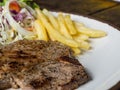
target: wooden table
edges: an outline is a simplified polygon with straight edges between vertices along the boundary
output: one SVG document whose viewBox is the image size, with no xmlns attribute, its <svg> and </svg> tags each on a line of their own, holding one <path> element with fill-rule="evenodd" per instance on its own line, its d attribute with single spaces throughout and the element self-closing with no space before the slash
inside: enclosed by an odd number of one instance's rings
<svg viewBox="0 0 120 90">
<path fill-rule="evenodd" d="M 104 21 L 112 25 L 120 30 L 120 3 L 115 2 L 111 0 L 35 0 L 34 1 L 38 3 L 36 4 L 39 4 L 41 8 L 47 8 L 49 10 L 57 11 L 61 11 L 65 12 L 78 14 L 87 16 L 100 20 Z M 110 89 L 111 90 L 120 90 L 120 81 L 117 85 Z"/>
</svg>

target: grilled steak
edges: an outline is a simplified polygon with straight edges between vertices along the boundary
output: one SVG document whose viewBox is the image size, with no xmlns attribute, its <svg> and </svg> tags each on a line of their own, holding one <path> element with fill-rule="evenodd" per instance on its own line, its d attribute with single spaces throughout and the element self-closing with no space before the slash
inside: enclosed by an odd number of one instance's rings
<svg viewBox="0 0 120 90">
<path fill-rule="evenodd" d="M 79 87 L 79 85 L 80 85 L 86 82 L 87 80 L 88 82 L 88 77 L 82 65 L 76 65 L 69 62 L 65 61 L 64 62 L 60 60 L 60 61 L 55 60 L 57 61 L 50 60 L 52 61 L 49 61 L 37 64 L 36 66 L 31 67 L 31 68 L 24 71 L 20 73 L 15 74 L 13 75 L 14 79 L 22 89 L 23 90 L 73 90 Z"/>
<path fill-rule="evenodd" d="M 60 42 L 56 42 L 48 41 L 50 42 L 41 41 L 37 40 L 39 41 L 25 40 L 21 40 L 19 41 L 18 41 L 14 43 L 4 46 L 0 48 L 0 63 L 1 61 L 0 65 L 12 62 L 18 62 L 22 63 L 26 65 L 34 64 L 39 62 L 43 62 L 47 60 L 47 61 L 52 59 L 53 60 L 62 56 L 66 56 L 73 57 L 73 53 L 71 49 L 68 47 L 64 45 L 59 43 Z"/>
<path fill-rule="evenodd" d="M 24 90 L 64 90 L 64 89 L 68 90 L 72 90 L 76 88 L 80 85 L 88 81 L 89 78 L 88 77 L 83 67 L 79 62 L 73 55 L 73 51 L 68 47 L 58 42 L 52 41 L 47 42 L 38 40 L 37 41 L 31 40 L 21 40 L 14 43 L 4 46 L 0 47 L 0 90 L 3 90 L 10 87 L 17 88 L 19 87 L 23 89 Z"/>
<path fill-rule="evenodd" d="M 4 70 L 0 69 L 0 90 L 8 89 L 9 88 L 13 87 L 14 88 L 18 88 L 19 87 L 16 83 L 11 75 L 11 74 L 6 73 Z M 12 72 L 12 74 L 13 74 L 13 73 Z"/>
<path fill-rule="evenodd" d="M 10 80 L 6 74 L 1 68 L 0 71 L 0 90 L 6 89 L 11 87 Z"/>
</svg>

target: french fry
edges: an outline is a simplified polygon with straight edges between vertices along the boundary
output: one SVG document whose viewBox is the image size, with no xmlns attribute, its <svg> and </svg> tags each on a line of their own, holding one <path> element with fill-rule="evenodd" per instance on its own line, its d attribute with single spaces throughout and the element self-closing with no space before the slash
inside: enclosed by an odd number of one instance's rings
<svg viewBox="0 0 120 90">
<path fill-rule="evenodd" d="M 81 53 L 81 50 L 78 48 L 72 48 L 72 50 L 73 50 L 75 55 L 77 55 Z"/>
<path fill-rule="evenodd" d="M 73 21 L 74 26 L 76 27 L 77 26 L 81 27 L 82 26 L 86 26 L 84 24 L 76 21 Z"/>
<path fill-rule="evenodd" d="M 68 29 L 71 35 L 73 35 L 77 34 L 77 31 L 70 17 L 70 15 L 65 15 L 65 22 Z"/>
<path fill-rule="evenodd" d="M 55 41 L 57 39 L 53 39 L 55 38 L 50 34 L 48 34 L 48 35 L 50 39 L 50 40 Z"/>
<path fill-rule="evenodd" d="M 75 25 L 78 31 L 79 32 L 83 34 L 87 35 L 92 38 L 98 38 L 106 36 L 106 32 L 99 30 L 93 29 L 80 25 L 79 25 L 75 23 Z"/>
<path fill-rule="evenodd" d="M 54 39 L 62 43 L 71 47 L 78 47 L 79 46 L 77 42 L 71 39 L 69 39 L 65 37 L 60 33 L 52 27 L 52 26 L 48 21 L 47 19 L 39 8 L 34 9 L 36 10 L 37 16 L 38 19 L 41 20 L 41 21 L 47 30 L 49 32 L 47 33 L 51 35 L 55 38 Z"/>
<path fill-rule="evenodd" d="M 87 42 L 83 40 L 76 41 L 79 43 L 79 46 L 81 49 L 88 50 L 91 48 L 91 45 Z"/>
<path fill-rule="evenodd" d="M 40 20 L 35 20 L 34 25 L 35 28 L 37 32 L 38 38 L 39 40 L 43 40 L 48 41 L 48 38 L 47 33 L 44 26 L 43 25 Z"/>
<path fill-rule="evenodd" d="M 89 40 L 89 36 L 84 34 L 79 33 L 79 34 L 73 36 L 73 40 L 74 39 L 78 41 L 81 40 L 85 40 L 85 41 Z"/>
<path fill-rule="evenodd" d="M 24 38 L 30 40 L 36 40 L 38 38 L 37 35 L 31 36 L 27 35 L 29 36 L 25 36 Z"/>
<path fill-rule="evenodd" d="M 74 21 L 72 21 L 70 15 L 65 15 L 65 16 L 61 13 L 59 13 L 57 18 L 52 15 L 48 10 L 44 9 L 42 11 L 38 8 L 35 9 L 37 16 L 37 20 L 35 20 L 34 25 L 35 28 L 38 36 L 38 39 L 47 41 L 49 39 L 53 41 L 58 41 L 68 46 L 73 50 L 75 55 L 76 55 L 80 54 L 82 49 L 85 50 L 89 50 L 91 47 L 90 43 L 86 41 L 90 40 L 88 39 L 90 38 L 97 38 L 101 37 L 106 36 L 106 33 L 104 31 L 93 29 L 87 27 L 82 23 Z M 36 38 L 35 36 L 34 38 Z"/>
<path fill-rule="evenodd" d="M 48 18 L 53 27 L 57 30 L 61 29 L 59 27 L 59 26 L 58 22 L 56 18 L 56 17 L 53 16 L 47 9 L 43 9 L 43 11 L 42 11 Z"/>
<path fill-rule="evenodd" d="M 60 28 L 60 30 L 61 34 L 68 38 L 72 39 L 72 37 L 66 27 L 63 15 L 62 13 L 59 13 L 58 17 L 58 21 Z"/>
</svg>

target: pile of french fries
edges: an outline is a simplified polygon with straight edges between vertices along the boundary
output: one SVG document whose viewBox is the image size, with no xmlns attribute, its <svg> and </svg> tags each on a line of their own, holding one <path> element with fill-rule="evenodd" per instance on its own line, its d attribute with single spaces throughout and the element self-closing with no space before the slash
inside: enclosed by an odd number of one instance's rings
<svg viewBox="0 0 120 90">
<path fill-rule="evenodd" d="M 70 47 L 74 51 L 75 55 L 76 55 L 80 54 L 82 50 L 88 50 L 92 47 L 91 46 L 89 42 L 89 39 L 92 38 L 97 38 L 101 37 L 106 36 L 106 32 L 99 30 L 92 29 L 87 27 L 83 24 L 72 20 L 70 15 L 69 14 L 65 15 L 62 13 L 58 13 L 58 16 L 56 17 L 50 12 L 46 9 L 41 10 L 38 8 L 35 9 L 37 16 L 37 18 L 34 22 L 34 27 L 37 33 L 37 39 L 42 40 L 49 41 L 47 40 L 58 41 Z"/>
</svg>

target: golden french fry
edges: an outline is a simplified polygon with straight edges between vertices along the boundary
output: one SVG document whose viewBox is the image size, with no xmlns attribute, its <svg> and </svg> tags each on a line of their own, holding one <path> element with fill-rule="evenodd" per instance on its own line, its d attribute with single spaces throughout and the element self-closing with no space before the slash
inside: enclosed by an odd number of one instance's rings
<svg viewBox="0 0 120 90">
<path fill-rule="evenodd" d="M 66 25 L 71 35 L 73 35 L 77 34 L 77 31 L 70 17 L 70 15 L 65 15 L 65 19 L 64 17 Z"/>
<path fill-rule="evenodd" d="M 78 41 L 81 40 L 86 40 L 84 41 L 89 40 L 89 36 L 84 34 L 79 33 L 79 34 L 73 36 L 74 39 Z"/>
<path fill-rule="evenodd" d="M 82 26 L 86 26 L 84 24 L 76 21 L 73 21 L 74 26 L 76 27 L 77 26 L 81 27 Z"/>
<path fill-rule="evenodd" d="M 79 46 L 81 49 L 88 50 L 91 48 L 91 45 L 87 42 L 83 40 L 76 41 L 79 43 Z"/>
<path fill-rule="evenodd" d="M 77 55 L 81 53 L 81 50 L 78 48 L 72 48 L 72 50 L 73 50 L 75 55 Z"/>
<path fill-rule="evenodd" d="M 77 55 L 81 53 L 82 52 L 81 49 L 85 50 L 89 50 L 91 47 L 89 42 L 86 41 L 89 40 L 89 37 L 96 38 L 105 36 L 107 34 L 103 31 L 97 30 L 86 27 L 83 23 L 81 23 L 74 21 L 71 20 L 70 15 L 65 15 L 65 16 L 61 13 L 59 13 L 57 18 L 52 15 L 49 11 L 45 9 L 42 11 L 38 8 L 35 9 L 37 15 L 37 19 L 34 23 L 35 28 L 37 32 L 38 38 L 41 40 L 45 40 L 47 41 L 49 37 L 52 41 L 58 41 L 68 46 L 73 50 L 75 55 Z"/>
<path fill-rule="evenodd" d="M 38 19 L 40 19 L 46 29 L 47 29 L 48 33 L 49 34 L 53 36 L 55 40 L 56 40 L 62 43 L 71 47 L 78 47 L 79 46 L 77 42 L 71 39 L 69 39 L 65 37 L 60 33 L 52 27 L 52 26 L 48 21 L 47 19 L 39 8 L 34 9 L 36 10 L 37 15 Z"/>
<path fill-rule="evenodd" d="M 32 36 L 28 35 L 24 37 L 25 39 L 32 40 L 36 40 L 38 38 L 37 35 Z"/>
<path fill-rule="evenodd" d="M 48 18 L 53 27 L 57 30 L 60 29 L 59 26 L 58 22 L 56 18 L 56 17 L 53 16 L 47 9 L 43 9 L 43 12 Z"/>
<path fill-rule="evenodd" d="M 48 34 L 48 35 L 50 39 L 50 40 L 55 41 L 57 39 L 53 39 L 55 38 L 50 34 Z"/>
<path fill-rule="evenodd" d="M 39 40 L 43 40 L 48 41 L 48 38 L 47 33 L 44 26 L 43 25 L 40 20 L 35 20 L 34 25 L 35 28 L 37 32 L 38 38 Z"/>
<path fill-rule="evenodd" d="M 99 30 L 89 28 L 81 25 L 75 24 L 76 27 L 78 31 L 79 32 L 83 34 L 87 35 L 92 38 L 97 38 L 106 36 L 106 32 Z"/>
<path fill-rule="evenodd" d="M 72 39 L 72 37 L 68 31 L 65 24 L 64 18 L 62 13 L 59 13 L 58 16 L 58 21 L 60 28 L 60 30 L 61 34 L 68 38 Z"/>
</svg>

